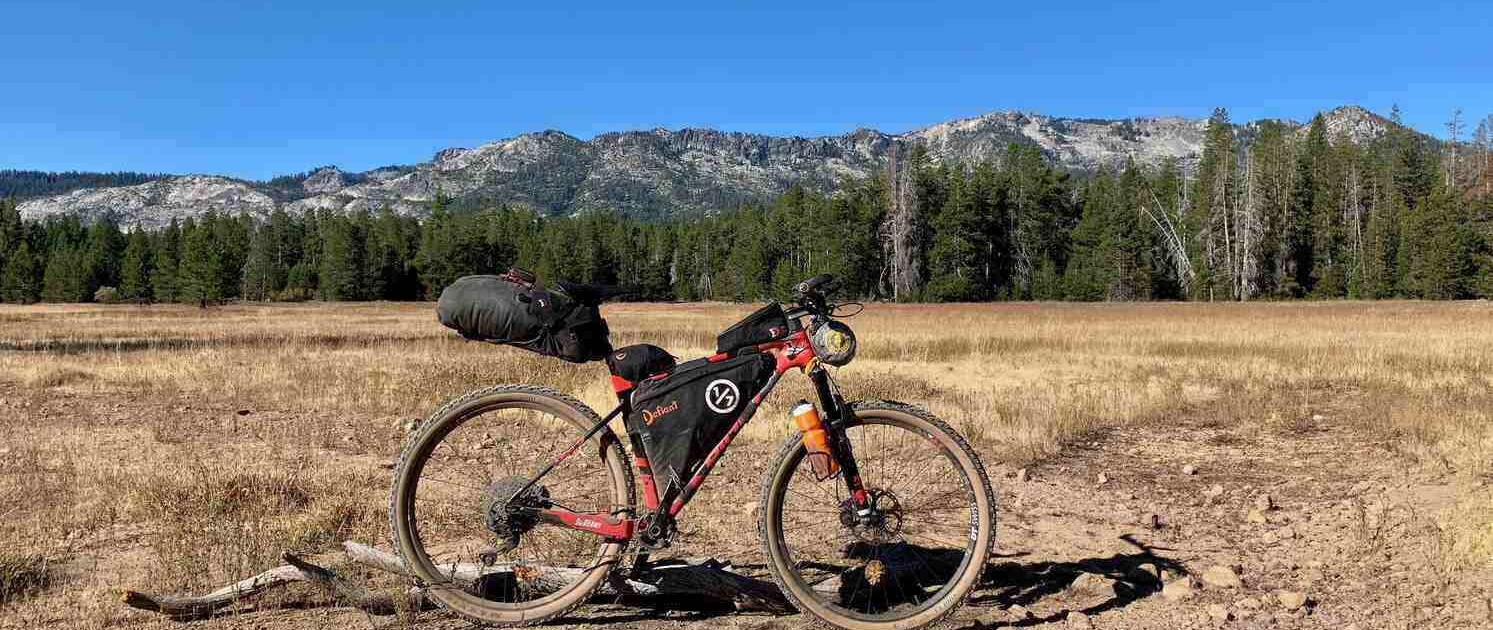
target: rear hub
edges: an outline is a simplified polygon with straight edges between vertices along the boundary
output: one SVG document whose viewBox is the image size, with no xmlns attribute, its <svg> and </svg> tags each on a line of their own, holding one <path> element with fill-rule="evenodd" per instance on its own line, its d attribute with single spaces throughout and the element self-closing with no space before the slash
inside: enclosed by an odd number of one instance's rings
<svg viewBox="0 0 1493 630">
<path fill-rule="evenodd" d="M 525 490 L 530 481 L 523 477 L 514 476 L 495 481 L 486 489 L 482 503 L 482 511 L 486 526 L 510 549 L 517 546 L 520 535 L 532 529 L 537 522 L 536 511 L 550 506 L 548 489 L 537 484 Z"/>
</svg>

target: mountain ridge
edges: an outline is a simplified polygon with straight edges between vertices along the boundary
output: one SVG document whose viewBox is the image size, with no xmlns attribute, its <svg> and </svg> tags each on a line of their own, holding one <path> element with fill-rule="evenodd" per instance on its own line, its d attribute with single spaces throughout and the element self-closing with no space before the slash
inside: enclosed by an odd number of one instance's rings
<svg viewBox="0 0 1493 630">
<path fill-rule="evenodd" d="M 893 135 L 864 127 L 840 135 L 811 137 L 770 135 L 696 128 L 603 132 L 586 141 L 553 128 L 472 146 L 439 149 L 429 161 L 351 173 L 329 166 L 260 183 L 207 174 L 171 176 L 129 186 L 80 189 L 21 202 L 20 211 L 30 219 L 74 212 L 86 219 L 110 214 L 123 223 L 152 227 L 212 210 L 266 216 L 279 207 L 291 212 L 390 208 L 402 214 L 421 215 L 439 192 L 459 204 L 498 202 L 526 205 L 555 216 L 602 208 L 647 218 L 706 214 L 749 202 L 768 200 L 794 185 L 829 191 L 841 180 L 866 178 L 883 166 L 890 148 L 923 145 L 934 159 L 968 164 L 1001 156 L 1010 142 L 1035 146 L 1060 167 L 1081 171 L 1122 164 L 1131 159 L 1151 167 L 1167 159 L 1192 160 L 1200 153 L 1208 120 L 1177 117 L 1139 117 L 1120 119 L 1066 118 L 1010 110 L 951 120 Z M 1358 106 L 1344 106 L 1324 113 L 1330 135 L 1357 141 L 1383 136 L 1393 123 Z M 1236 132 L 1259 123 L 1235 124 Z M 1287 120 L 1304 134 L 1304 124 Z"/>
</svg>

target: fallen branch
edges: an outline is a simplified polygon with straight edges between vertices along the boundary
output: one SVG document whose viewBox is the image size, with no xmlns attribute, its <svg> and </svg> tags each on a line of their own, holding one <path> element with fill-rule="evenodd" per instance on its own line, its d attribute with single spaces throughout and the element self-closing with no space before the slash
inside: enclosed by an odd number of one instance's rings
<svg viewBox="0 0 1493 630">
<path fill-rule="evenodd" d="M 611 601 L 659 609 L 727 608 L 742 612 L 789 614 L 795 611 L 774 584 L 739 574 L 730 565 L 714 560 L 656 563 L 634 579 L 616 576 L 604 583 L 597 596 Z M 334 596 L 330 604 L 349 606 L 377 615 L 390 615 L 402 610 L 420 611 L 432 607 L 422 588 L 412 588 L 401 597 L 372 593 L 329 570 L 292 554 L 284 554 L 286 564 L 200 596 L 164 596 L 126 590 L 122 602 L 134 608 L 157 612 L 176 620 L 202 619 L 238 602 L 291 583 L 302 582 L 319 586 Z M 345 541 L 342 548 L 351 563 L 404 577 L 411 577 L 398 556 L 354 541 Z M 456 564 L 439 567 L 451 580 L 477 587 L 480 582 L 513 573 L 509 565 Z M 543 567 L 537 580 L 567 583 L 577 578 L 586 569 L 562 567 Z"/>
<path fill-rule="evenodd" d="M 351 584 L 330 570 L 311 563 L 293 554 L 286 553 L 282 557 L 286 564 L 200 596 L 164 596 L 129 590 L 123 592 L 122 602 L 134 608 L 157 612 L 179 621 L 202 619 L 210 617 L 219 610 L 268 591 L 295 582 L 304 582 L 319 586 L 333 594 L 338 604 L 349 606 L 377 615 L 392 615 L 400 609 L 419 610 L 431 607 L 425 601 L 422 593 L 406 593 L 404 602 L 386 594 L 369 594 L 366 590 Z"/>
</svg>

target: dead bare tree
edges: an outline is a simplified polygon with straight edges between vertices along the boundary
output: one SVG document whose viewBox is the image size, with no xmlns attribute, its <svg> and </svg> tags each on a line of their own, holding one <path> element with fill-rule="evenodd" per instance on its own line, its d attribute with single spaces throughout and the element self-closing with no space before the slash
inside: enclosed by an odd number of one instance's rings
<svg viewBox="0 0 1493 630">
<path fill-rule="evenodd" d="M 1449 160 L 1446 173 L 1446 184 L 1449 189 L 1455 189 L 1457 182 L 1458 145 L 1460 136 L 1463 130 L 1462 111 L 1459 107 L 1452 111 L 1451 119 L 1446 125 L 1449 137 Z"/>
<path fill-rule="evenodd" d="M 917 236 L 918 227 L 916 191 L 911 181 L 912 170 L 917 165 L 908 166 L 900 159 L 901 146 L 894 142 L 889 148 L 886 176 L 887 216 L 882 229 L 883 248 L 888 254 L 891 292 L 894 300 L 900 300 L 903 296 L 913 294 L 922 283 L 921 271 L 918 265 Z"/>
<path fill-rule="evenodd" d="M 1142 204 L 1141 212 L 1151 219 L 1162 236 L 1179 283 L 1179 287 L 1185 296 L 1195 279 L 1193 267 L 1188 253 L 1184 231 L 1178 228 L 1179 220 L 1174 220 L 1148 183 L 1146 186 L 1148 194 L 1153 203 L 1152 208 Z"/>
</svg>

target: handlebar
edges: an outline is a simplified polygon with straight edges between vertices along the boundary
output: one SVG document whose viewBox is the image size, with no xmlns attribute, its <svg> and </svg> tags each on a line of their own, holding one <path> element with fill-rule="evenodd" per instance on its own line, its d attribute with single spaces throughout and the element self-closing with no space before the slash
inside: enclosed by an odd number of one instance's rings
<svg viewBox="0 0 1493 630">
<path fill-rule="evenodd" d="M 797 299 L 797 308 L 788 314 L 790 318 L 795 319 L 804 316 L 810 316 L 817 320 L 826 317 L 831 317 L 835 307 L 828 299 L 839 289 L 839 282 L 830 274 L 819 274 L 802 282 L 795 286 L 794 293 Z"/>
</svg>

